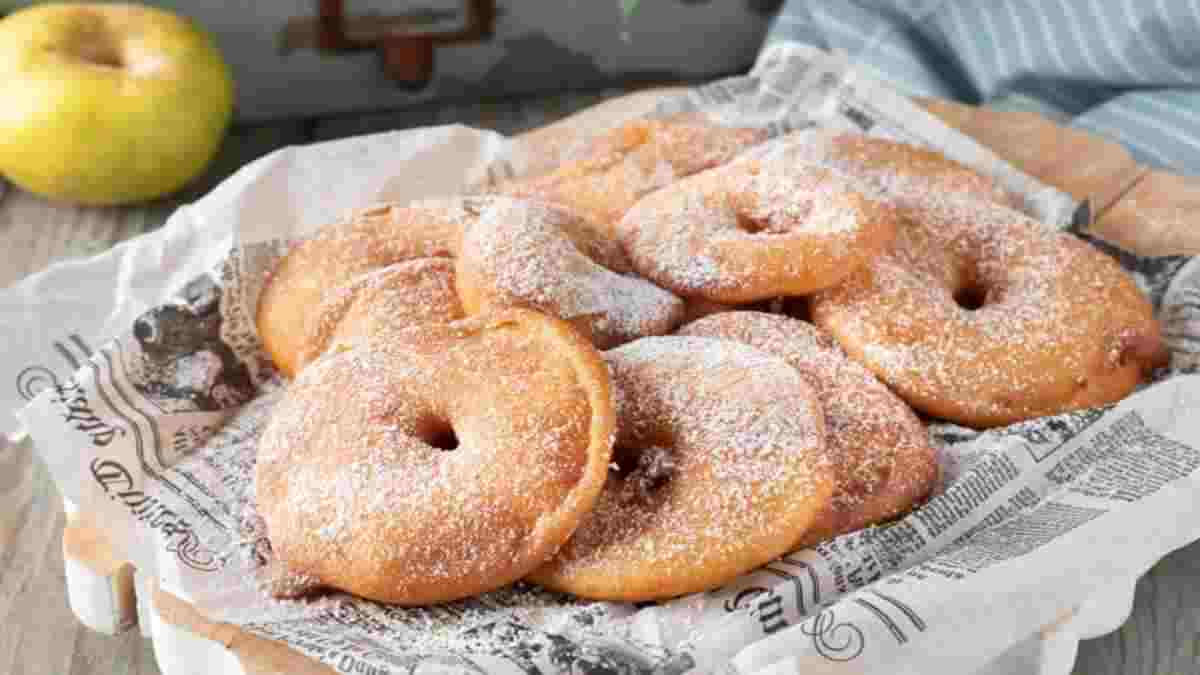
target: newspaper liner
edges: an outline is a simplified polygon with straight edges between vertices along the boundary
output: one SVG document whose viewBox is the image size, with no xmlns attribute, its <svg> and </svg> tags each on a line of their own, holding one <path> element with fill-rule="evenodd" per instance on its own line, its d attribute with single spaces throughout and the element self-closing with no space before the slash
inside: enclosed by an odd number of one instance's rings
<svg viewBox="0 0 1200 675">
<path fill-rule="evenodd" d="M 442 128 L 286 150 L 248 167 L 207 198 L 175 215 L 162 237 L 189 234 L 173 249 L 175 268 L 211 270 L 121 323 L 118 337 L 94 352 L 76 335 L 55 343 L 55 351 L 83 365 L 69 378 L 36 363 L 23 369 L 17 389 L 34 400 L 19 413 L 64 494 L 110 523 L 114 543 L 142 570 L 157 570 L 162 586 L 190 600 L 215 621 L 229 621 L 346 672 L 620 672 L 921 672 L 975 669 L 1111 583 L 1137 575 L 1166 553 L 1200 536 L 1200 435 L 1184 418 L 1199 405 L 1200 337 L 1200 262 L 1179 257 L 1145 259 L 1112 250 L 1150 293 L 1171 342 L 1174 368 L 1119 405 L 1033 421 L 981 434 L 951 425 L 932 426 L 944 473 L 938 496 L 898 522 L 857 532 L 781 559 L 717 591 L 644 607 L 579 601 L 522 585 L 436 608 L 401 609 L 338 594 L 307 602 L 274 602 L 262 590 L 271 581 L 270 548 L 253 505 L 252 471 L 256 438 L 280 390 L 253 332 L 252 310 L 264 277 L 297 222 L 310 228 L 367 195 L 411 198 L 452 193 L 489 176 L 519 173 L 526 162 L 504 139 L 459 128 Z M 752 74 L 709 85 L 663 104 L 656 114 L 697 108 L 729 123 L 762 125 L 777 134 L 813 123 L 841 126 L 930 145 L 997 177 L 1041 220 L 1064 227 L 1087 225 L 1086 209 L 1021 173 L 858 71 L 841 56 L 785 43 L 766 50 Z M 122 283 L 157 264 L 144 258 L 120 266 Z M 206 241 L 189 233 L 202 225 L 218 235 Z"/>
</svg>

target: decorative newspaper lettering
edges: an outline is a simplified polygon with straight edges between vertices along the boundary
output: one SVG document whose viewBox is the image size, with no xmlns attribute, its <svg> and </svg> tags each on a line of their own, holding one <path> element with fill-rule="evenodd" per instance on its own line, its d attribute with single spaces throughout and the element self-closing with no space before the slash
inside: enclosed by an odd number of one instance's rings
<svg viewBox="0 0 1200 675">
<path fill-rule="evenodd" d="M 1200 536 L 1200 523 L 1181 515 L 1200 507 L 1200 431 L 1181 422 L 1182 412 L 1200 406 L 1200 346 L 1200 261 L 1117 256 L 1152 294 L 1173 354 L 1173 367 L 1157 373 L 1154 383 L 1117 405 L 980 433 L 943 423 L 929 428 L 945 477 L 931 501 L 899 520 L 842 536 L 772 562 L 717 591 L 644 606 L 580 601 L 523 584 L 455 603 L 423 608 L 390 607 L 336 594 L 302 602 L 273 600 L 264 587 L 273 558 L 250 484 L 258 436 L 279 392 L 248 317 L 280 242 L 242 244 L 175 302 L 150 309 L 111 343 L 83 356 L 72 380 L 54 377 L 46 364 L 31 364 L 17 380 L 18 391 L 35 398 L 21 414 L 65 493 L 102 514 L 119 541 L 136 542 L 121 552 L 145 570 L 158 569 L 169 591 L 186 598 L 212 620 L 228 622 L 345 672 L 614 673 L 752 672 L 771 665 L 828 672 L 886 673 L 902 662 L 909 671 L 970 671 L 1007 647 L 1012 625 L 1045 626 L 1093 592 L 1095 582 L 1118 569 L 1135 576 L 1168 551 Z M 813 124 L 860 129 L 933 147 L 998 179 L 1033 216 L 1066 229 L 1086 211 L 1064 194 L 1036 181 L 850 66 L 843 57 L 782 44 L 765 51 L 752 75 L 719 82 L 663 102 L 656 114 L 702 110 L 720 120 L 764 127 L 774 135 Z M 342 173 L 362 178 L 384 169 L 320 146 L 296 150 L 277 165 L 261 164 L 226 191 L 277 190 L 317 164 L 335 182 Z M 425 131 L 419 142 L 385 171 L 435 174 L 429 143 L 449 154 L 464 137 Z M 458 192 L 464 178 L 457 171 L 436 186 Z M 263 232 L 252 208 L 238 229 Z M 1169 528 L 1144 528 L 1147 518 L 1172 523 Z"/>
</svg>

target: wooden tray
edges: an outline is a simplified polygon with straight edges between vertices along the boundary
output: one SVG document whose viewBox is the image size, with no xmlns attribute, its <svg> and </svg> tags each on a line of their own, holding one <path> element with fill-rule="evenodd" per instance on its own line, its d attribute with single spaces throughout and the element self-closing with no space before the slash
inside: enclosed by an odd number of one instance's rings
<svg viewBox="0 0 1200 675">
<path fill-rule="evenodd" d="M 1060 126 L 1037 114 L 993 111 L 941 100 L 919 99 L 918 103 L 950 125 L 971 136 L 1032 176 L 1090 203 L 1093 220 L 1089 233 L 1140 255 L 1200 254 L 1200 227 L 1192 225 L 1186 215 L 1200 209 L 1200 181 L 1140 166 L 1123 147 L 1096 136 Z M 71 607 L 82 623 L 101 632 L 115 634 L 141 622 L 143 632 L 154 639 L 155 651 L 164 675 L 219 673 L 223 675 L 293 673 L 303 675 L 333 675 L 337 672 L 277 643 L 251 635 L 231 625 L 211 622 L 189 603 L 148 583 L 135 583 L 134 568 L 114 555 L 101 530 L 68 506 L 68 522 L 62 538 Z M 678 90 L 666 88 L 638 92 L 609 100 L 517 138 L 545 162 L 532 170 L 551 167 L 573 142 L 649 112 L 661 98 Z M 1066 635 L 1060 628 L 1085 612 L 1080 608 L 1039 631 L 1041 672 L 1069 672 L 1079 637 L 1090 637 L 1086 631 L 1069 633 L 1069 644 L 1055 645 L 1056 636 Z M 1127 615 L 1136 579 L 1090 608 L 1087 621 L 1102 632 L 1115 628 Z"/>
</svg>

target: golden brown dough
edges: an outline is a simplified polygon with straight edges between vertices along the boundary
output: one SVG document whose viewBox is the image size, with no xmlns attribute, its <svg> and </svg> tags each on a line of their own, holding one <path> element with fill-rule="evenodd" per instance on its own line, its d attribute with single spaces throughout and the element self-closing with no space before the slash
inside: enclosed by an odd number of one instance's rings
<svg viewBox="0 0 1200 675">
<path fill-rule="evenodd" d="M 835 284 L 879 254 L 893 238 L 899 221 L 895 210 L 840 175 L 823 168 L 777 160 L 743 159 L 681 180 L 645 197 L 629 210 L 616 228 L 637 272 L 682 296 L 727 304 L 751 302 L 786 295 L 803 295 Z"/>
<path fill-rule="evenodd" d="M 682 300 L 640 277 L 615 271 L 629 266 L 623 252 L 616 242 L 600 237 L 578 217 L 556 206 L 541 202 L 492 196 L 477 218 L 464 229 L 456 270 L 457 291 L 468 314 L 508 307 L 531 308 L 569 321 L 603 350 L 643 336 L 667 333 L 682 321 L 684 309 Z"/>
<path fill-rule="evenodd" d="M 454 286 L 454 262 L 447 258 L 421 258 L 395 264 L 366 273 L 327 294 L 321 304 L 308 315 L 305 338 L 297 365 L 302 368 L 317 358 L 327 349 L 367 339 L 379 334 L 413 328 L 432 323 L 448 323 L 466 316 Z"/>
<path fill-rule="evenodd" d="M 786 136 L 755 150 L 758 156 L 786 161 L 819 165 L 853 177 L 889 195 L 914 190 L 943 195 L 956 194 L 1003 206 L 1020 207 L 1019 199 L 1007 191 L 994 179 L 946 157 L 937 151 L 902 142 L 839 130 L 812 127 Z"/>
<path fill-rule="evenodd" d="M 537 583 L 587 598 L 630 601 L 666 598 L 716 588 L 788 551 L 812 525 L 827 505 L 833 489 L 833 469 L 827 455 L 824 422 L 812 388 L 786 362 L 736 342 L 688 337 L 648 337 L 605 353 L 617 395 L 618 435 L 613 468 L 597 505 L 556 558 L 529 577 Z"/>
<path fill-rule="evenodd" d="M 801 548 L 893 518 L 910 510 L 930 493 L 936 482 L 939 467 L 925 429 L 907 405 L 860 365 L 850 360 L 830 337 L 810 324 L 783 316 L 747 311 L 739 311 L 710 316 L 685 326 L 676 334 L 738 341 L 785 360 L 799 371 L 815 389 L 823 411 L 828 435 L 829 453 L 836 469 L 837 485 L 830 503 L 796 545 Z"/>
<path fill-rule="evenodd" d="M 851 357 L 864 364 L 911 405 L 926 414 L 980 429 L 1114 402 L 1126 397 L 1151 370 L 1165 363 L 1167 352 L 1149 301 L 1116 262 L 1083 241 L 1029 219 L 1012 210 L 965 200 L 943 199 L 911 211 L 914 224 L 903 228 L 894 248 L 838 286 L 813 296 L 811 307 L 814 322 L 831 333 Z"/>
<path fill-rule="evenodd" d="M 382 205 L 354 212 L 342 220 L 322 228 L 311 237 L 295 245 L 273 270 L 263 289 L 258 302 L 256 321 L 260 339 L 276 366 L 285 376 L 292 377 L 298 372 L 308 336 L 308 318 L 329 293 L 367 272 L 410 259 L 453 256 L 463 224 L 473 217 L 474 208 L 472 197 L 417 202 L 406 206 Z"/>
<path fill-rule="evenodd" d="M 988 427 L 1117 401 L 1129 394 L 1148 372 L 1165 362 L 1167 353 L 1149 302 L 1117 263 L 1082 240 L 1033 220 L 1009 207 L 1017 202 L 994 180 L 927 149 L 847 132 L 808 130 L 784 139 L 763 153 L 774 158 L 829 167 L 875 188 L 905 219 L 896 243 L 883 255 L 838 286 L 815 295 L 810 305 L 814 322 L 832 333 L 851 357 L 863 363 L 911 405 L 929 415 L 976 427 Z"/>
<path fill-rule="evenodd" d="M 614 437 L 614 405 L 608 374 L 599 353 L 564 322 L 521 309 L 393 335 L 378 335 L 373 341 L 326 355 L 301 372 L 278 404 L 260 440 L 255 480 L 257 501 L 273 550 L 288 571 L 312 586 L 340 589 L 382 602 L 421 605 L 458 599 L 502 586 L 527 574 L 558 550 L 593 506 L 603 486 Z"/>
<path fill-rule="evenodd" d="M 730 161 L 742 151 L 766 139 L 765 132 L 757 129 L 724 127 L 713 123 L 698 114 L 682 114 L 660 119 L 641 119 L 629 122 L 590 141 L 574 157 L 547 174 L 517 180 L 498 186 L 497 192 L 514 196 L 535 198 L 559 204 L 585 217 L 611 238 L 614 225 L 637 200 L 648 193 L 681 178 Z"/>
</svg>

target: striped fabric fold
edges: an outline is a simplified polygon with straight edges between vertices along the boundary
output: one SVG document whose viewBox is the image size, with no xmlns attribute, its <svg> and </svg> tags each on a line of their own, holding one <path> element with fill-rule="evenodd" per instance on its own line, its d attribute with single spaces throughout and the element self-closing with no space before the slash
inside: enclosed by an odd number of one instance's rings
<svg viewBox="0 0 1200 675">
<path fill-rule="evenodd" d="M 766 39 L 798 41 L 829 49 L 842 49 L 858 62 L 869 66 L 905 93 L 1043 113 L 1060 123 L 1096 133 L 1126 146 L 1140 163 L 1187 175 L 1200 175 L 1200 0 L 863 0 L 839 2 L 824 0 L 787 0 Z"/>
</svg>

